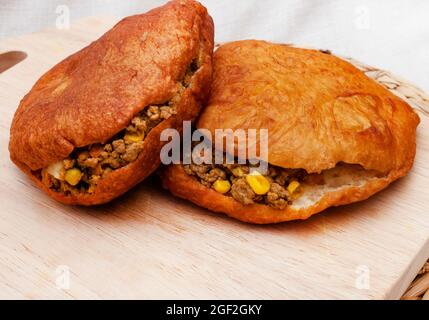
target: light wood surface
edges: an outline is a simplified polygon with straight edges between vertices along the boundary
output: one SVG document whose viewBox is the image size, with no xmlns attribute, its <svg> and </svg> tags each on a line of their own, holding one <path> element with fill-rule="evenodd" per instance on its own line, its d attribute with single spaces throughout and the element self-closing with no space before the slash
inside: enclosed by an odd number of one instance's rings
<svg viewBox="0 0 429 320">
<path fill-rule="evenodd" d="M 114 21 L 108 18 L 90 18 L 75 24 L 67 31 L 53 30 L 0 42 L 0 52 L 20 50 L 28 54 L 27 59 L 0 75 L 0 178 L 0 298 L 205 298 L 344 299 L 396 299 L 400 297 L 429 255 L 429 120 L 422 110 L 429 107 L 424 102 L 419 106 L 422 123 L 418 131 L 418 152 L 414 169 L 408 176 L 369 200 L 361 203 L 329 210 L 307 221 L 270 226 L 251 226 L 214 214 L 171 196 L 160 188 L 157 178 L 153 177 L 113 203 L 97 208 L 67 207 L 53 201 L 36 188 L 10 161 L 7 148 L 10 123 L 19 101 L 41 75 L 63 58 L 86 45 L 112 26 Z M 70 271 L 70 285 L 68 289 L 57 284 L 64 266 Z M 369 279 L 369 287 L 358 289 L 362 279 Z"/>
</svg>

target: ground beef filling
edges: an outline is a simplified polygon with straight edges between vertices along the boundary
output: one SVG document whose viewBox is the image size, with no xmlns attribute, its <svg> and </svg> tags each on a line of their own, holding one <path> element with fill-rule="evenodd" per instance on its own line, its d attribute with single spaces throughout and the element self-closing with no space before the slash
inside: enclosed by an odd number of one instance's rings
<svg viewBox="0 0 429 320">
<path fill-rule="evenodd" d="M 117 135 L 106 144 L 95 144 L 85 147 L 75 149 L 68 158 L 47 168 L 42 170 L 42 182 L 50 188 L 66 194 L 82 192 L 93 193 L 99 181 L 114 170 L 121 168 L 136 160 L 144 146 L 144 140 L 150 130 L 156 126 L 162 121 L 171 117 L 176 111 L 172 103 L 166 105 L 160 106 L 153 105 L 146 108 L 136 116 L 132 120 L 128 127 Z"/>
<path fill-rule="evenodd" d="M 205 164 L 199 165 L 192 164 L 183 166 L 186 173 L 197 178 L 200 183 L 221 193 L 232 197 L 236 200 L 245 205 L 257 203 L 268 205 L 277 209 L 284 209 L 302 194 L 302 188 L 301 183 L 308 178 L 315 179 L 315 175 L 308 175 L 306 171 L 301 169 L 285 169 L 270 165 L 267 174 L 263 174 L 251 169 L 252 167 L 248 165 L 209 165 Z"/>
</svg>

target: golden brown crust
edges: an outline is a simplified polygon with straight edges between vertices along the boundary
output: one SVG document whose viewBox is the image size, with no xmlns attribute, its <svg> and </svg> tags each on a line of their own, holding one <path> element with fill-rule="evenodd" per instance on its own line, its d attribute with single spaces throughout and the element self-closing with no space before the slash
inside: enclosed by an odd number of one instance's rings
<svg viewBox="0 0 429 320">
<path fill-rule="evenodd" d="M 393 170 L 399 170 L 414 160 L 415 150 L 415 134 L 419 118 L 409 105 L 372 80 L 352 65 L 336 57 L 313 50 L 301 49 L 259 41 L 239 41 L 223 45 L 214 53 L 214 77 L 209 104 L 201 115 L 197 127 L 208 128 L 213 134 L 215 129 L 258 129 L 267 128 L 269 132 L 269 150 L 268 159 L 271 164 L 287 168 L 302 168 L 311 173 L 334 167 L 339 162 L 362 165 L 366 169 L 372 169 L 387 173 Z"/>
<path fill-rule="evenodd" d="M 243 205 L 230 196 L 223 195 L 201 184 L 196 178 L 186 174 L 182 166 L 170 166 L 162 173 L 163 185 L 175 195 L 213 211 L 224 213 L 241 221 L 259 224 L 275 223 L 307 218 L 332 206 L 338 206 L 364 200 L 386 187 L 393 181 L 406 175 L 412 166 L 416 150 L 416 128 L 420 120 L 409 105 L 370 79 L 350 64 L 338 58 L 312 50 L 300 49 L 258 41 L 242 41 L 223 45 L 214 54 L 214 76 L 210 101 L 200 117 L 197 127 L 208 128 L 213 134 L 215 129 L 269 129 L 269 146 L 268 163 L 282 167 L 306 169 L 310 173 L 319 172 L 336 167 L 337 163 L 359 164 L 369 172 L 375 170 L 381 174 L 345 184 L 336 189 L 317 185 L 315 199 L 310 195 L 304 199 L 306 190 L 299 200 L 282 211 L 263 204 Z"/>
<path fill-rule="evenodd" d="M 43 189 L 54 198 L 64 203 L 90 205 L 104 203 L 120 195 L 145 178 L 160 165 L 159 155 L 161 147 L 160 134 L 164 128 L 181 128 L 183 120 L 192 120 L 198 115 L 202 103 L 210 90 L 214 28 L 213 22 L 206 9 L 196 1 L 182 0 L 171 2 L 147 13 L 126 18 L 92 44 L 69 57 L 46 73 L 22 100 L 13 120 L 9 147 L 11 159 Z M 145 147 L 136 161 L 123 168 L 116 170 L 100 181 L 94 194 L 64 195 L 50 190 L 40 182 L 35 171 L 67 157 L 75 148 L 106 141 L 126 127 L 134 116 L 145 107 L 152 104 L 160 104 L 170 100 L 178 91 L 182 79 L 188 67 L 195 58 L 199 58 L 200 68 L 195 74 L 189 87 L 182 93 L 180 102 L 175 105 L 177 114 L 152 129 L 145 140 Z"/>
<path fill-rule="evenodd" d="M 181 165 L 173 165 L 166 168 L 162 173 L 163 186 L 173 194 L 179 197 L 190 201 L 197 205 L 219 213 L 223 213 L 231 217 L 244 222 L 258 224 L 268 224 L 284 222 L 295 220 L 304 220 L 330 207 L 343 205 L 368 199 L 369 197 L 385 188 L 393 181 L 403 176 L 411 169 L 408 167 L 398 171 L 393 171 L 386 177 L 369 180 L 362 186 L 345 187 L 339 190 L 325 193 L 317 202 L 310 206 L 306 207 L 296 207 L 290 206 L 283 210 L 279 210 L 262 204 L 244 205 L 233 198 L 229 196 L 223 195 L 210 188 L 204 186 L 194 177 L 187 174 Z"/>
</svg>

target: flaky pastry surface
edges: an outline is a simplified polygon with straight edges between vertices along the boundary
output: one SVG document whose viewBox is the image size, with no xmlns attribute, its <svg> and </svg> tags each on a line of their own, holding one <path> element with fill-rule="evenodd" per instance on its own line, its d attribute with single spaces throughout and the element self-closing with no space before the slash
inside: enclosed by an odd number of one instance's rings
<svg viewBox="0 0 429 320">
<path fill-rule="evenodd" d="M 305 169 L 310 173 L 317 172 L 334 167 L 337 163 L 342 162 L 361 165 L 367 169 L 372 169 L 387 173 L 410 165 L 415 156 L 415 134 L 419 119 L 417 115 L 408 104 L 368 77 L 348 62 L 334 56 L 314 50 L 302 49 L 259 41 L 248 40 L 229 43 L 220 47 L 214 54 L 214 78 L 210 100 L 199 120 L 198 127 L 209 129 L 214 134 L 214 129 L 260 129 L 264 128 L 269 130 L 269 162 L 280 167 Z"/>
<path fill-rule="evenodd" d="M 301 49 L 259 41 L 238 41 L 221 46 L 214 54 L 214 79 L 209 103 L 200 116 L 197 127 L 209 129 L 214 134 L 214 129 L 269 129 L 269 149 L 267 162 L 285 168 L 305 169 L 309 173 L 321 173 L 326 183 L 319 185 L 303 186 L 303 195 L 282 211 L 263 204 L 244 205 L 230 196 L 219 193 L 203 185 L 194 177 L 187 174 L 181 165 L 170 166 L 162 173 L 163 185 L 174 194 L 212 211 L 223 213 L 242 221 L 259 224 L 267 224 L 307 218 L 330 207 L 342 205 L 364 200 L 383 189 L 398 178 L 405 176 L 412 166 L 416 150 L 416 128 L 420 119 L 408 104 L 366 76 L 352 65 L 336 57 L 314 50 Z M 354 166 L 338 166 L 339 162 Z"/>
<path fill-rule="evenodd" d="M 213 35 L 214 31 L 213 22 L 206 9 L 196 1 L 181 0 L 172 2 L 143 14 L 125 18 L 100 38 L 87 47 L 65 59 L 42 76 L 21 102 L 13 120 L 9 147 L 11 159 L 53 197 L 65 203 L 90 205 L 106 202 L 123 193 L 154 171 L 160 164 L 159 153 L 162 146 L 159 137 L 164 128 L 181 128 L 183 120 L 191 120 L 197 116 L 210 88 L 212 69 Z M 150 131 L 145 140 L 145 146 L 137 160 L 125 167 L 115 171 L 100 182 L 95 194 L 65 195 L 47 189 L 36 175 L 37 171 L 65 158 L 76 148 L 107 141 L 127 126 L 135 115 L 149 105 L 161 104 L 174 98 L 180 92 L 179 102 L 175 106 L 177 114 L 166 120 Z M 188 68 L 195 59 L 199 66 L 189 86 L 181 92 L 181 82 Z"/>
</svg>

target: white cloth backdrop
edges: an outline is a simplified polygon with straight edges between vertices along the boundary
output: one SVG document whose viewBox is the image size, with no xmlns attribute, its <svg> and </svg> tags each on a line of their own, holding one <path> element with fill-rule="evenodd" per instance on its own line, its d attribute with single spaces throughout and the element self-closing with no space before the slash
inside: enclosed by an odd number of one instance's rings
<svg viewBox="0 0 429 320">
<path fill-rule="evenodd" d="M 238 39 L 257 38 L 330 49 L 339 54 L 350 56 L 362 61 L 391 71 L 413 82 L 429 93 L 429 0 L 423 0 L 207 0 L 200 1 L 207 6 L 216 23 L 216 41 L 221 42 Z M 145 11 L 152 7 L 157 6 L 165 2 L 161 0 L 143 0 L 135 1 L 113 0 L 0 0 L 0 39 L 39 30 L 48 27 L 54 27 L 63 7 L 67 6 L 72 21 L 88 15 L 107 15 L 124 16 Z"/>
</svg>

